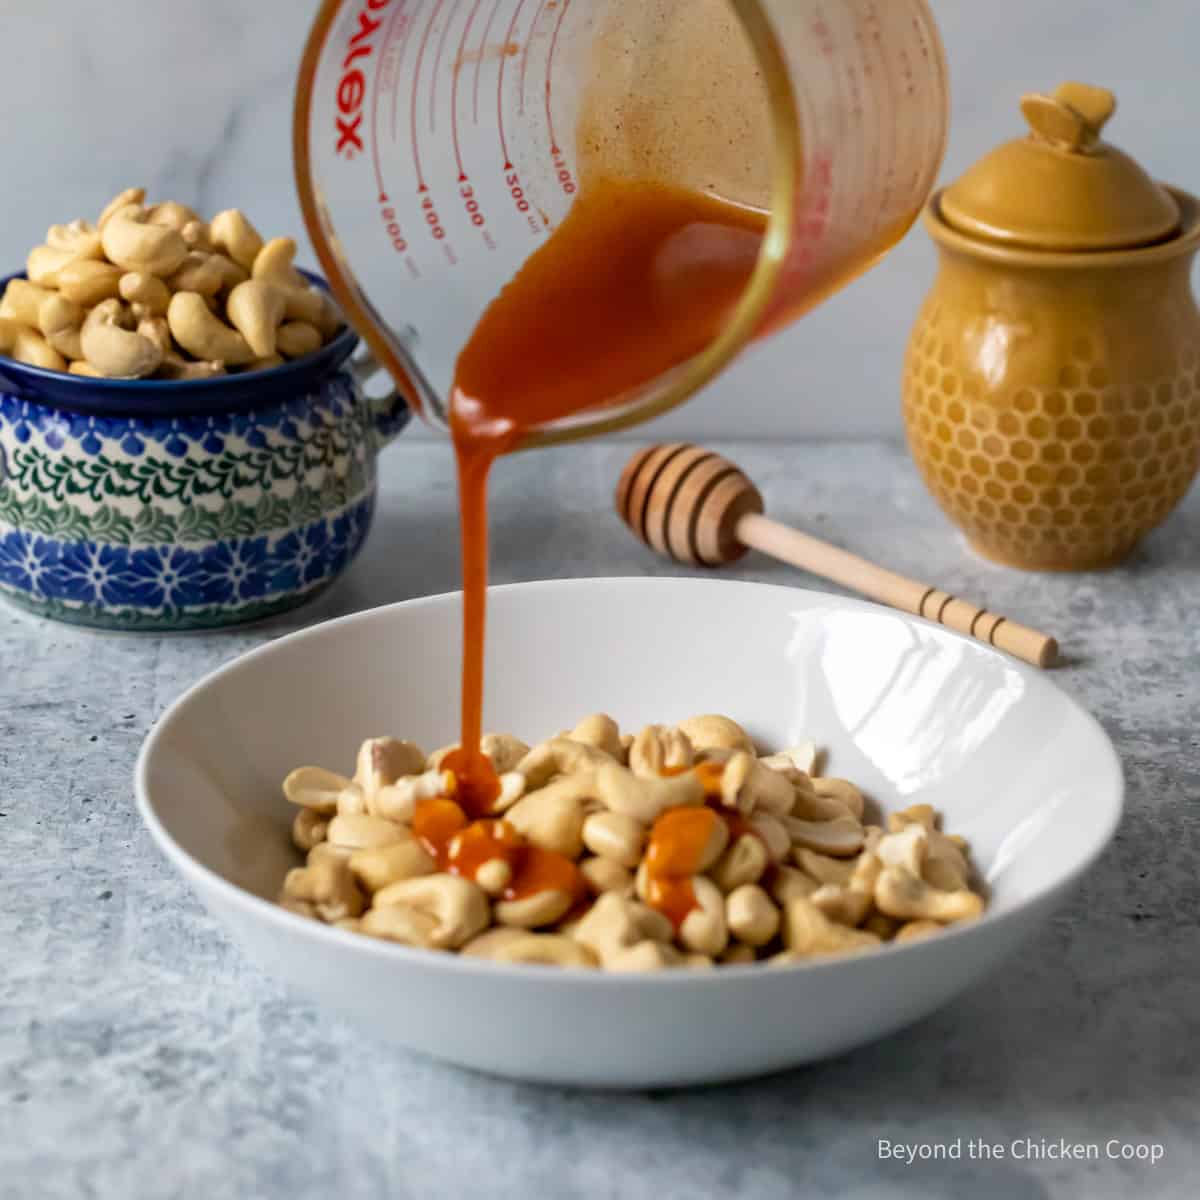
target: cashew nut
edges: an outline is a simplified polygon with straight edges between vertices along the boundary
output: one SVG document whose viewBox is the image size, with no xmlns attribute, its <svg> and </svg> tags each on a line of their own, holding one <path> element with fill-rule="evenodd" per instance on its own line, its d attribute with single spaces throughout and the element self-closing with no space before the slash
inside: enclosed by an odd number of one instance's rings
<svg viewBox="0 0 1200 1200">
<path fill-rule="evenodd" d="M 929 804 L 919 803 L 893 813 L 889 814 L 887 820 L 887 828 L 890 833 L 898 833 L 911 824 L 919 824 L 928 832 L 933 832 L 936 828 L 936 817 L 935 810 Z"/>
<path fill-rule="evenodd" d="M 829 821 L 811 822 L 793 818 L 781 818 L 793 843 L 799 848 L 808 848 L 829 856 L 845 857 L 856 855 L 863 848 L 864 836 L 863 828 L 856 819 L 847 815 Z"/>
<path fill-rule="evenodd" d="M 821 886 L 804 872 L 791 867 L 777 866 L 772 873 L 770 884 L 770 893 L 775 902 L 785 908 L 787 902 L 794 897 L 808 898 Z"/>
<path fill-rule="evenodd" d="M 112 214 L 102 228 L 102 247 L 109 261 L 128 272 L 139 272 L 168 277 L 180 267 L 190 252 L 179 231 L 165 226 L 147 224 L 145 210 L 137 206 L 128 206 Z"/>
<path fill-rule="evenodd" d="M 155 373 L 162 361 L 163 351 L 154 341 L 128 328 L 132 318 L 119 300 L 106 300 L 91 310 L 83 324 L 81 335 L 81 347 L 86 360 L 110 378 L 143 378 Z"/>
<path fill-rule="evenodd" d="M 634 818 L 623 813 L 606 811 L 595 813 L 587 817 L 582 826 L 582 839 L 585 846 L 594 854 L 613 861 L 627 868 L 636 868 L 641 861 L 647 835 L 645 827 Z"/>
<path fill-rule="evenodd" d="M 561 854 L 574 860 L 580 856 L 584 845 L 582 834 L 585 817 L 583 797 L 590 793 L 590 775 L 563 778 L 519 800 L 506 814 L 508 821 L 533 844 L 543 849 Z"/>
<path fill-rule="evenodd" d="M 740 725 L 727 717 L 715 714 L 691 717 L 678 723 L 677 728 L 687 736 L 695 750 L 721 749 L 742 750 L 750 754 L 755 754 L 755 748 L 752 741 Z"/>
<path fill-rule="evenodd" d="M 616 954 L 646 940 L 653 940 L 670 943 L 674 932 L 670 922 L 666 917 L 643 904 L 613 892 L 608 892 L 600 896 L 571 932 L 573 939 L 586 946 L 605 964 Z"/>
<path fill-rule="evenodd" d="M 130 207 L 141 206 L 145 199 L 146 193 L 144 188 L 139 187 L 126 189 L 113 198 L 101 213 L 97 221 L 97 228 L 102 231 L 116 213 Z"/>
<path fill-rule="evenodd" d="M 498 924 L 531 929 L 551 925 L 559 921 L 571 908 L 574 899 L 570 893 L 555 889 L 548 889 L 525 898 L 514 900 L 499 900 L 494 906 L 494 914 Z"/>
<path fill-rule="evenodd" d="M 889 866 L 880 874 L 875 886 L 875 902 L 878 908 L 887 915 L 908 920 L 929 920 L 946 923 L 975 919 L 982 914 L 984 906 L 982 897 L 968 890 L 944 891 L 932 887 L 922 879 L 903 868 Z"/>
<path fill-rule="evenodd" d="M 140 311 L 144 316 L 161 317 L 166 314 L 171 296 L 170 288 L 156 276 L 142 272 L 131 272 L 120 276 L 118 287 L 121 298 L 132 305 L 140 305 L 142 310 L 134 309 L 135 313 Z"/>
<path fill-rule="evenodd" d="M 854 927 L 861 925 L 870 910 L 872 903 L 872 894 L 833 884 L 823 884 L 808 897 L 809 901 L 831 920 L 843 925 Z"/>
<path fill-rule="evenodd" d="M 752 814 L 749 820 L 750 827 L 763 843 L 771 862 L 776 863 L 784 861 L 791 849 L 791 838 L 781 819 L 766 811 Z"/>
<path fill-rule="evenodd" d="M 99 229 L 84 220 L 76 220 L 66 225 L 53 225 L 47 232 L 46 245 L 55 250 L 70 252 L 74 258 L 93 260 L 102 258 L 101 238 Z"/>
<path fill-rule="evenodd" d="M 721 795 L 724 806 L 746 813 L 759 810 L 778 815 L 790 814 L 796 799 L 791 781 L 782 775 L 765 767 L 752 755 L 743 751 L 736 751 L 726 763 L 721 778 Z"/>
<path fill-rule="evenodd" d="M 189 225 L 200 222 L 200 217 L 196 212 L 187 206 L 174 201 L 164 201 L 151 206 L 147 212 L 147 221 L 151 224 L 169 227 L 182 233 Z"/>
<path fill-rule="evenodd" d="M 628 758 L 629 769 L 641 777 L 658 778 L 670 769 L 689 768 L 692 764 L 694 755 L 692 746 L 686 735 L 676 728 L 659 725 L 647 725 L 636 735 L 630 748 Z"/>
<path fill-rule="evenodd" d="M 422 750 L 412 742 L 385 736 L 366 739 L 361 743 L 356 760 L 356 770 L 353 778 L 369 796 L 383 787 L 390 786 L 402 777 L 417 775 L 423 773 L 425 756 Z"/>
<path fill-rule="evenodd" d="M 364 900 L 346 863 L 335 860 L 329 860 L 312 867 L 295 868 L 286 875 L 283 891 L 285 897 L 312 905 L 319 919 L 328 923 L 361 915 L 364 908 Z"/>
<path fill-rule="evenodd" d="M 753 884 L 747 884 L 734 890 L 725 897 L 726 922 L 731 935 L 749 946 L 758 947 L 765 945 L 774 938 L 779 929 L 781 919 L 779 911 L 763 889 Z"/>
<path fill-rule="evenodd" d="M 265 245 L 256 257 L 252 270 L 252 277 L 275 285 L 283 294 L 287 319 L 315 326 L 328 320 L 323 291 L 310 288 L 306 280 L 293 266 L 296 249 L 294 239 L 277 237 Z"/>
<path fill-rule="evenodd" d="M 438 869 L 435 861 L 415 839 L 402 840 L 355 851 L 349 859 L 349 866 L 356 879 L 368 893 L 375 894 L 398 882 L 433 874 Z"/>
<path fill-rule="evenodd" d="M 894 935 L 894 942 L 906 942 L 919 940 L 942 931 L 943 926 L 934 920 L 915 920 L 901 925 Z"/>
<path fill-rule="evenodd" d="M 793 853 L 793 860 L 806 874 L 821 884 L 844 886 L 848 884 L 855 870 L 856 860 L 835 858 L 801 847 L 796 847 Z"/>
<path fill-rule="evenodd" d="M 190 250 L 208 253 L 214 253 L 214 248 L 209 233 L 207 224 L 200 220 L 185 223 L 180 232 Z M 239 282 L 243 279 L 248 277 L 248 272 L 243 268 L 238 267 L 231 260 L 226 259 L 239 273 Z"/>
<path fill-rule="evenodd" d="M 805 777 L 804 781 L 796 785 L 794 791 L 794 807 L 791 815 L 798 820 L 819 823 L 845 818 L 857 820 L 851 811 L 842 801 L 830 796 L 818 796 L 813 787 L 813 782 Z"/>
<path fill-rule="evenodd" d="M 276 340 L 278 351 L 287 358 L 292 359 L 300 358 L 313 353 L 322 347 L 323 341 L 321 333 L 313 324 L 297 321 L 283 323 L 278 329 Z"/>
<path fill-rule="evenodd" d="M 728 931 L 724 895 L 711 880 L 703 876 L 697 876 L 691 880 L 697 906 L 686 916 L 679 929 L 679 941 L 686 949 L 715 958 L 724 950 L 728 942 Z"/>
<path fill-rule="evenodd" d="M 527 931 L 517 928 L 498 926 L 492 928 L 472 939 L 461 948 L 460 953 L 464 956 L 493 959 L 503 947 L 528 936 Z"/>
<path fill-rule="evenodd" d="M 11 279 L 7 285 L 0 306 L 0 317 L 26 327 L 37 328 L 41 305 L 55 293 L 23 279 Z"/>
<path fill-rule="evenodd" d="M 306 865 L 310 867 L 321 865 L 328 862 L 335 862 L 347 863 L 354 852 L 351 848 L 334 846 L 326 840 L 317 843 L 308 852 L 306 858 Z"/>
<path fill-rule="evenodd" d="M 732 842 L 712 868 L 710 873 L 713 880 L 723 893 L 730 893 L 740 887 L 759 882 L 769 865 L 769 858 L 766 848 L 758 837 L 752 834 L 743 834 Z"/>
<path fill-rule="evenodd" d="M 221 362 L 202 362 L 187 360 L 172 351 L 165 355 L 157 375 L 158 378 L 182 381 L 206 380 L 227 374 Z"/>
<path fill-rule="evenodd" d="M 596 895 L 613 892 L 628 896 L 634 892 L 634 876 L 631 870 L 610 859 L 597 856 L 583 859 L 579 864 L 579 868 L 591 892 Z"/>
<path fill-rule="evenodd" d="M 169 328 L 164 317 L 144 317 L 137 322 L 137 333 L 157 346 L 165 362 L 168 356 L 174 354 Z"/>
<path fill-rule="evenodd" d="M 287 237 L 280 237 L 271 240 L 261 247 L 250 266 L 252 278 L 273 283 L 285 289 L 307 289 L 307 283 L 293 266 L 297 248 L 296 241 Z M 243 261 L 235 255 L 231 255 L 238 263 Z"/>
<path fill-rule="evenodd" d="M 312 323 L 316 325 L 325 340 L 331 340 L 346 323 L 344 315 L 336 302 L 323 288 L 315 287 L 309 290 L 319 297 L 320 309 L 312 319 Z"/>
<path fill-rule="evenodd" d="M 855 785 L 844 779 L 818 777 L 811 780 L 813 790 L 817 797 L 836 800 L 843 804 L 857 820 L 862 821 L 864 813 L 865 803 L 863 794 Z"/>
<path fill-rule="evenodd" d="M 881 838 L 876 848 L 875 853 L 885 866 L 903 868 L 915 875 L 921 875 L 928 851 L 929 835 L 924 826 L 914 823 L 902 828 L 900 832 L 889 834 Z"/>
<path fill-rule="evenodd" d="M 10 355 L 13 350 L 22 327 L 17 322 L 5 317 L 0 317 L 0 354 Z"/>
<path fill-rule="evenodd" d="M 614 763 L 605 756 L 606 765 L 599 767 L 595 774 L 595 790 L 597 799 L 607 810 L 631 816 L 646 826 L 652 825 L 662 813 L 672 808 L 700 805 L 704 800 L 704 787 L 694 772 L 686 772 L 678 776 L 654 779 L 635 776 L 631 771 Z"/>
<path fill-rule="evenodd" d="M 71 250 L 61 250 L 46 246 L 34 247 L 27 258 L 27 274 L 29 281 L 36 285 L 51 288 L 59 287 L 61 273 L 64 268 L 79 260 L 80 256 Z"/>
<path fill-rule="evenodd" d="M 31 329 L 21 328 L 17 333 L 11 356 L 14 360 L 51 371 L 67 371 L 67 363 L 64 357 L 48 343 L 41 334 Z"/>
<path fill-rule="evenodd" d="M 489 906 L 487 896 L 475 883 L 447 873 L 440 873 L 394 883 L 374 895 L 374 909 L 399 904 L 436 917 L 436 925 L 430 935 L 431 944 L 436 948 L 457 949 L 482 932 L 489 924 Z"/>
<path fill-rule="evenodd" d="M 60 294 L 52 294 L 43 302 L 38 312 L 38 327 L 50 345 L 65 358 L 77 360 L 84 358 L 81 342 L 81 330 L 85 317 L 83 308 Z"/>
<path fill-rule="evenodd" d="M 83 359 L 70 363 L 68 370 L 70 374 L 92 378 L 101 379 L 105 378 L 104 373 L 100 371 L 85 360 Z"/>
<path fill-rule="evenodd" d="M 384 818 L 363 814 L 351 815 L 340 813 L 330 821 L 327 840 L 332 844 L 357 850 L 382 847 L 412 840 L 412 834 L 405 828 Z"/>
<path fill-rule="evenodd" d="M 855 953 L 878 945 L 881 941 L 876 935 L 832 921 L 809 899 L 794 896 L 785 906 L 783 926 L 785 944 L 793 954 L 812 955 Z"/>
<path fill-rule="evenodd" d="M 281 292 L 267 281 L 250 279 L 234 287 L 227 300 L 227 315 L 231 323 L 242 335 L 258 358 L 268 358 L 276 354 L 277 336 L 284 318 L 284 300 Z"/>
<path fill-rule="evenodd" d="M 553 738 L 536 746 L 527 752 L 516 765 L 514 769 L 526 777 L 529 790 L 533 791 L 542 787 L 557 775 L 571 775 L 612 763 L 611 757 L 595 747 L 563 738 Z"/>
<path fill-rule="evenodd" d="M 594 968 L 597 964 L 597 957 L 586 947 L 568 937 L 558 935 L 522 933 L 498 946 L 490 955 L 493 961 L 530 965 L 583 968 Z"/>
<path fill-rule="evenodd" d="M 226 210 L 213 218 L 209 226 L 209 235 L 213 245 L 237 264 L 248 271 L 252 270 L 258 255 L 263 247 L 263 238 L 240 210 Z"/>
<path fill-rule="evenodd" d="M 665 943 L 647 940 L 616 953 L 606 960 L 604 964 L 606 970 L 614 972 L 631 972 L 654 971 L 684 966 L 684 958 L 676 949 Z"/>
<path fill-rule="evenodd" d="M 172 297 L 168 310 L 168 320 L 174 340 L 188 353 L 200 360 L 217 361 L 236 366 L 244 365 L 254 360 L 255 355 L 241 334 L 223 323 L 210 310 L 203 296 L 192 292 L 178 292 Z"/>
<path fill-rule="evenodd" d="M 608 714 L 598 713 L 583 718 L 568 735 L 570 740 L 595 747 L 619 761 L 623 760 L 623 753 L 619 726 Z"/>
<path fill-rule="evenodd" d="M 181 266 L 171 274 L 167 282 L 171 292 L 194 292 L 208 298 L 215 297 L 222 289 L 225 283 L 226 272 L 220 260 L 215 256 L 200 251 L 189 251 Z"/>
<path fill-rule="evenodd" d="M 356 816 L 367 815 L 368 811 L 365 792 L 358 784 L 350 782 L 337 797 L 337 814 L 343 816 Z"/>
<path fill-rule="evenodd" d="M 761 763 L 771 769 L 784 772 L 795 771 L 807 776 L 813 776 L 817 760 L 817 748 L 814 742 L 808 741 L 759 759 Z"/>
<path fill-rule="evenodd" d="M 125 273 L 118 267 L 106 262 L 82 259 L 71 262 L 59 272 L 58 286 L 62 295 L 86 308 L 92 307 L 106 300 L 118 298 L 120 281 Z"/>
<path fill-rule="evenodd" d="M 326 840 L 328 829 L 328 817 L 314 809 L 302 809 L 297 812 L 292 825 L 292 839 L 297 848 L 307 852 Z"/>
<path fill-rule="evenodd" d="M 404 945 L 426 949 L 435 949 L 433 937 L 437 924 L 436 916 L 404 904 L 396 904 L 380 908 L 373 908 L 362 917 L 359 928 L 363 934 Z"/>
</svg>

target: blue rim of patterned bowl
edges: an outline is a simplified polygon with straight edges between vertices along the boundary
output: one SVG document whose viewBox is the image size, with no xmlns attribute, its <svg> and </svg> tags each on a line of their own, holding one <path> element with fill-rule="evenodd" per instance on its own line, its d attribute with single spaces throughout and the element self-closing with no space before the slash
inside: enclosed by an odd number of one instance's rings
<svg viewBox="0 0 1200 1200">
<path fill-rule="evenodd" d="M 311 390 L 313 385 L 341 368 L 360 342 L 354 330 L 347 325 L 334 339 L 313 354 L 268 370 L 196 381 L 130 380 L 100 380 L 40 368 L 0 357 L 0 389 L 26 400 L 91 415 L 153 418 L 208 415 L 246 411 Z M 328 284 L 316 274 L 301 272 L 312 284 L 328 291 Z M 23 271 L 0 279 L 0 291 L 12 280 L 26 278 Z"/>
</svg>

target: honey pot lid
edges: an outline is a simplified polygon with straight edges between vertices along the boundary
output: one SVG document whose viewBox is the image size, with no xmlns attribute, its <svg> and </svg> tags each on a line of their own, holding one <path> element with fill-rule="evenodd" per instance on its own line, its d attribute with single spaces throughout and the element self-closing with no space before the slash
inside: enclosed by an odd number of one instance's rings
<svg viewBox="0 0 1200 1200">
<path fill-rule="evenodd" d="M 1129 156 L 1101 139 L 1103 128 L 1116 110 L 1116 96 L 1104 89 L 1070 81 L 1050 95 L 1028 94 L 1020 104 L 1031 134 L 1001 145 L 978 162 L 940 195 L 940 213 L 945 222 L 961 233 L 999 243 L 1049 251 L 1093 251 L 1126 249 L 1166 240 L 1181 227 L 1177 201 Z"/>
</svg>

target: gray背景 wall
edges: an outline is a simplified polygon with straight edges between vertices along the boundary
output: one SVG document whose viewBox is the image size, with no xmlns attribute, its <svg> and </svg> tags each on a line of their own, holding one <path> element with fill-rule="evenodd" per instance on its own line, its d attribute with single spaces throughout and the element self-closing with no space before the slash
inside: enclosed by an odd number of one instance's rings
<svg viewBox="0 0 1200 1200">
<path fill-rule="evenodd" d="M 7 114 L 2 143 L 6 165 L 0 249 L 13 270 L 50 224 L 97 211 L 114 192 L 137 181 L 158 197 L 183 199 L 207 213 L 234 204 L 247 209 L 264 230 L 305 238 L 290 175 L 290 111 L 297 60 L 318 0 L 104 0 L 61 0 L 52 6 L 34 0 L 0 0 L 0 45 L 7 51 L 0 100 Z M 1122 102 L 1111 135 L 1159 177 L 1200 190 L 1193 114 L 1200 101 L 1192 41 L 1196 0 L 1141 0 L 1137 5 L 1105 0 L 1013 0 L 999 6 L 971 0 L 932 0 L 946 42 L 954 90 L 954 123 L 944 175 L 951 178 L 997 142 L 1022 131 L 1017 97 L 1073 77 L 1112 87 Z M 881 266 L 770 343 L 753 351 L 704 395 L 658 423 L 653 432 L 697 438 L 733 435 L 760 437 L 899 434 L 898 379 L 906 335 L 936 264 L 919 226 Z"/>
</svg>

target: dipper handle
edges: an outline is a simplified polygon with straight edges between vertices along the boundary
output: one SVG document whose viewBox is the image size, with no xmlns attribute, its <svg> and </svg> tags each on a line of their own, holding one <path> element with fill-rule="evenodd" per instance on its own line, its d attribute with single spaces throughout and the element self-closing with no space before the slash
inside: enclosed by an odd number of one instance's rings
<svg viewBox="0 0 1200 1200">
<path fill-rule="evenodd" d="M 639 538 L 659 552 L 686 563 L 720 567 L 741 557 L 750 546 L 882 603 L 941 624 L 1044 669 L 1054 664 L 1059 650 L 1055 639 L 927 584 L 914 581 L 846 551 L 763 516 L 763 498 L 747 477 L 731 462 L 700 448 L 680 443 L 639 451 L 624 470 L 616 494 L 617 511 Z"/>
</svg>

